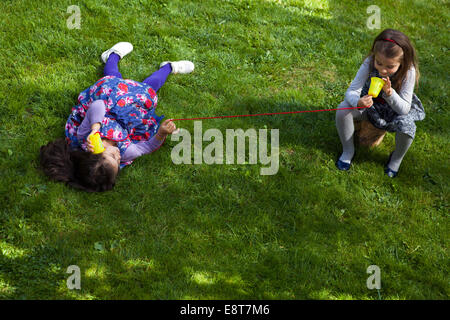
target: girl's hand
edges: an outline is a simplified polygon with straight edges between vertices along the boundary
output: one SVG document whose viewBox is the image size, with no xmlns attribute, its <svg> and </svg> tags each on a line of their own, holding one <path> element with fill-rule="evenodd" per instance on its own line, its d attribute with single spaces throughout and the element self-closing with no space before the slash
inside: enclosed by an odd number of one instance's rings
<svg viewBox="0 0 450 320">
<path fill-rule="evenodd" d="M 157 133 L 157 137 L 161 140 L 163 140 L 168 134 L 172 134 L 176 129 L 176 127 L 174 123 L 171 119 L 167 119 L 169 120 L 165 120 L 160 126 Z"/>
<path fill-rule="evenodd" d="M 383 89 L 383 90 L 387 96 L 391 96 L 392 95 L 392 91 L 391 82 L 389 78 L 390 77 L 385 77 L 387 78 L 382 78 L 385 82 L 385 84 L 382 89 Z"/>
<path fill-rule="evenodd" d="M 358 100 L 357 106 L 360 107 L 371 107 L 373 105 L 373 101 L 372 96 L 367 95 L 362 97 Z"/>
<path fill-rule="evenodd" d="M 89 152 L 93 153 L 94 151 L 94 147 L 89 138 L 89 137 L 99 131 L 95 129 L 93 130 L 92 130 L 87 139 L 87 148 Z"/>
</svg>

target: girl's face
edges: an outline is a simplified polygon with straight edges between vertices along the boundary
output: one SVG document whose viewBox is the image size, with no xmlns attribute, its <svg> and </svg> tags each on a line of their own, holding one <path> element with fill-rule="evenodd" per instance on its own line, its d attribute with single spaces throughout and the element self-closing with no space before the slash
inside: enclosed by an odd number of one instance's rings
<svg viewBox="0 0 450 320">
<path fill-rule="evenodd" d="M 391 76 L 396 73 L 400 66 L 401 66 L 402 56 L 401 56 L 394 58 L 387 58 L 383 55 L 378 53 L 375 56 L 374 66 L 378 71 L 381 77 L 386 77 Z"/>
<path fill-rule="evenodd" d="M 103 151 L 103 156 L 105 159 L 105 161 L 109 162 L 118 172 L 119 170 L 120 164 L 120 160 L 121 158 L 119 149 L 117 147 L 111 146 L 107 145 L 109 146 L 106 146 L 104 152 Z"/>
</svg>

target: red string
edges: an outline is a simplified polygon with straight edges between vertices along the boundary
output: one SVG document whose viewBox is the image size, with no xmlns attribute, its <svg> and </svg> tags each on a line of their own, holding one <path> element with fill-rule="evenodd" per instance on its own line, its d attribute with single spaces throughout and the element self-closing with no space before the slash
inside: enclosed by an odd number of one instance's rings
<svg viewBox="0 0 450 320">
<path fill-rule="evenodd" d="M 257 116 L 268 115 L 283 114 L 287 114 L 302 113 L 311 112 L 332 111 L 341 110 L 354 109 L 358 109 L 369 108 L 366 106 L 364 107 L 354 107 L 344 108 L 328 109 L 316 110 L 296 111 L 284 112 L 268 113 L 254 114 L 238 115 L 224 116 L 206 117 L 190 118 L 170 119 L 168 119 L 172 121 L 193 120 L 211 119 L 224 118 L 240 117 Z"/>
</svg>

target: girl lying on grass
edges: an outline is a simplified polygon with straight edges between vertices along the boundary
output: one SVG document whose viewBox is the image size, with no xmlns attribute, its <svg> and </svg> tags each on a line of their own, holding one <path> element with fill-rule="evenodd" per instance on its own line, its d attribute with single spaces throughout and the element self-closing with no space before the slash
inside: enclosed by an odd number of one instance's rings
<svg viewBox="0 0 450 320">
<path fill-rule="evenodd" d="M 164 116 L 156 116 L 155 111 L 157 103 L 157 97 L 156 93 L 162 86 L 170 73 L 191 73 L 195 67 L 191 61 L 165 62 L 161 63 L 160 68 L 142 82 L 130 80 L 124 80 L 118 69 L 118 61 L 133 50 L 131 43 L 120 42 L 102 54 L 101 58 L 105 62 L 104 76 L 93 85 L 80 93 L 78 100 L 79 104 L 73 107 L 65 127 L 66 139 L 59 139 L 40 148 L 40 161 L 45 174 L 54 180 L 64 182 L 76 188 L 91 192 L 111 190 L 114 186 L 119 171 L 139 156 L 150 153 L 158 149 L 164 143 L 166 136 L 176 130 L 175 124 L 168 119 L 161 123 Z M 102 153 L 94 154 L 93 144 L 86 138 L 96 133 L 100 134 L 105 149 Z"/>
<path fill-rule="evenodd" d="M 343 152 L 336 162 L 337 169 L 348 171 L 355 152 L 353 140 L 354 128 L 353 120 L 363 120 L 367 119 L 377 128 L 396 133 L 395 140 L 395 149 L 390 155 L 385 167 L 385 173 L 391 178 L 396 177 L 401 163 L 415 136 L 416 127 L 415 122 L 425 119 L 425 112 L 421 102 L 413 92 L 419 78 L 419 73 L 416 53 L 408 37 L 398 30 L 386 29 L 375 38 L 370 54 L 363 63 L 345 95 L 345 100 L 337 108 L 361 107 L 370 106 L 366 109 L 355 109 L 337 110 L 336 115 L 336 125 L 343 148 Z M 383 93 L 373 99 L 368 93 L 371 77 L 380 77 L 386 82 L 383 88 Z"/>
</svg>

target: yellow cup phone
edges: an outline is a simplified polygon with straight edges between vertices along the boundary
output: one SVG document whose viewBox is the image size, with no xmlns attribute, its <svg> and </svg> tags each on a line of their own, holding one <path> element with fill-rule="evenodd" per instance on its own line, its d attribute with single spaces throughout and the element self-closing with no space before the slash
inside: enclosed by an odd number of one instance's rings
<svg viewBox="0 0 450 320">
<path fill-rule="evenodd" d="M 385 82 L 383 79 L 376 77 L 371 77 L 371 81 L 369 89 L 368 94 L 369 95 L 375 98 L 378 96 L 382 89 L 385 84 Z"/>
<path fill-rule="evenodd" d="M 93 145 L 94 149 L 94 152 L 92 153 L 97 154 L 102 153 L 105 149 L 102 142 L 101 137 L 99 132 L 97 132 L 94 134 L 89 136 L 88 138 Z"/>
</svg>

